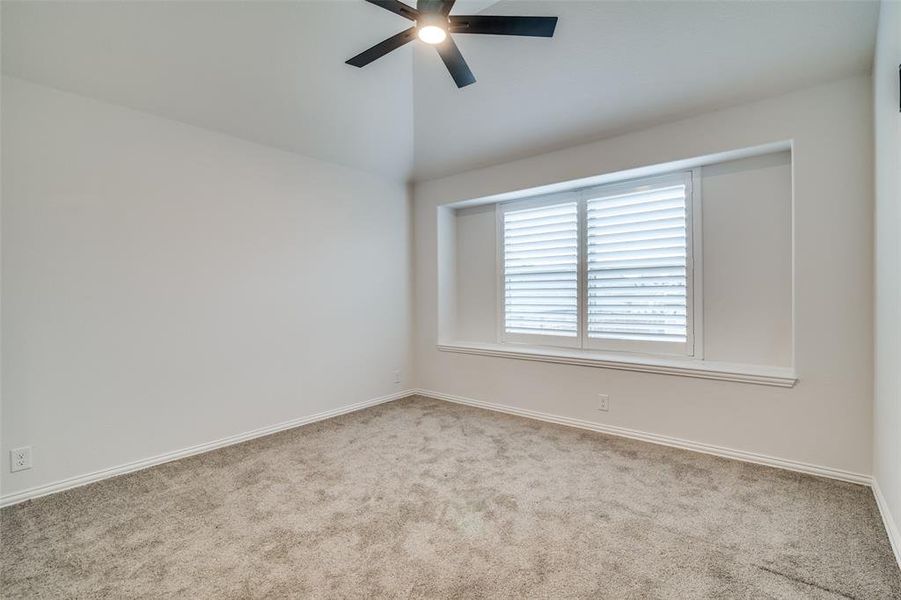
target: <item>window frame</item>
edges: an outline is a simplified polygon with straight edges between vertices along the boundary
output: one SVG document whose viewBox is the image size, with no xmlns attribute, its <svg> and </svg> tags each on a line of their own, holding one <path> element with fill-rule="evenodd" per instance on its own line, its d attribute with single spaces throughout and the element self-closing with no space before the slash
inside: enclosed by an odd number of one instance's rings
<svg viewBox="0 0 901 600">
<path fill-rule="evenodd" d="M 702 210 L 700 176 L 700 167 L 647 177 L 636 178 L 503 202 L 496 205 L 497 341 L 503 344 L 560 347 L 588 351 L 684 357 L 698 360 L 703 359 L 703 323 Z M 592 338 L 588 336 L 588 275 L 587 202 L 601 190 L 605 193 L 633 190 L 650 185 L 661 185 L 670 182 L 684 183 L 686 189 L 686 343 Z M 572 337 L 548 335 L 506 333 L 506 291 L 504 271 L 504 216 L 507 212 L 570 202 L 577 202 L 577 335 Z"/>
<path fill-rule="evenodd" d="M 499 342 L 581 349 L 582 345 L 582 312 L 579 305 L 582 294 L 583 283 L 581 279 L 581 196 L 579 191 L 564 191 L 496 204 L 496 237 L 497 300 L 497 338 Z M 566 203 L 575 203 L 577 212 L 577 266 L 576 270 L 577 290 L 577 319 L 575 336 L 511 333 L 506 332 L 506 290 L 504 269 L 505 263 L 505 254 L 504 217 L 507 212 L 539 208 Z"/>
</svg>

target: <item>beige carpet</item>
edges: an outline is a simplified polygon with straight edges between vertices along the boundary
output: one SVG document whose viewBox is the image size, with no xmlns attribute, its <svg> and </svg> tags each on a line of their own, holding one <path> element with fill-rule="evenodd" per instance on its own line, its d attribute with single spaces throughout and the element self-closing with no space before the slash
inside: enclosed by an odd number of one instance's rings
<svg viewBox="0 0 901 600">
<path fill-rule="evenodd" d="M 518 418 L 422 398 L 411 398 L 0 510 L 2 561 L 0 592 L 3 598 L 597 598 L 624 599 L 901 598 L 901 577 L 868 488 Z"/>
</svg>

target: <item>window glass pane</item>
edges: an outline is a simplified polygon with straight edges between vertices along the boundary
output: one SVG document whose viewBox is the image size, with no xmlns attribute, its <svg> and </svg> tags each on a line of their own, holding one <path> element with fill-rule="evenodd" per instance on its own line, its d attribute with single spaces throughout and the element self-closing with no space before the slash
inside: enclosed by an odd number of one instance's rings
<svg viewBox="0 0 901 600">
<path fill-rule="evenodd" d="M 578 211 L 576 201 L 541 207 L 504 212 L 503 226 L 505 327 L 506 333 L 578 337 L 577 303 L 578 299 L 577 273 L 578 269 Z"/>
</svg>

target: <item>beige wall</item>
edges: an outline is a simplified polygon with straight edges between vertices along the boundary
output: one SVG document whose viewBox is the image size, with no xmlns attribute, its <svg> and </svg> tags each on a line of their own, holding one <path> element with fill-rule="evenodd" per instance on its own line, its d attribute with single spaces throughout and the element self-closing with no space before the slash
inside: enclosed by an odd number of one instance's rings
<svg viewBox="0 0 901 600">
<path fill-rule="evenodd" d="M 452 249 L 456 255 L 456 305 L 457 315 L 454 332 L 450 334 L 451 338 L 461 341 L 484 342 L 497 342 L 497 288 L 498 284 L 497 255 L 497 221 L 495 203 L 456 209 L 454 226 L 457 245 Z"/>
<path fill-rule="evenodd" d="M 774 366 L 792 366 L 793 351 L 792 334 L 792 186 L 790 153 L 786 152 L 713 165 L 702 169 L 703 224 L 704 356 L 708 360 Z"/>
<path fill-rule="evenodd" d="M 859 474 L 871 473 L 872 415 L 872 115 L 870 78 L 854 78 L 590 144 L 419 184 L 415 188 L 415 281 L 417 317 L 415 353 L 418 384 L 424 389 L 777 457 Z M 490 357 L 439 352 L 435 347 L 438 328 L 438 207 L 459 201 L 791 139 L 794 195 L 793 235 L 795 247 L 794 281 L 795 367 L 801 381 L 792 389 Z M 597 393 L 610 394 L 610 413 L 596 411 Z M 734 260 L 746 260 L 739 238 L 731 249 Z M 737 210 L 734 219 L 746 218 Z"/>
<path fill-rule="evenodd" d="M 875 303 L 876 369 L 874 420 L 874 477 L 885 499 L 900 563 L 901 559 L 901 115 L 899 111 L 898 64 L 901 59 L 901 2 L 882 1 L 873 77 L 875 110 L 876 154 L 875 158 L 876 192 L 876 292 Z"/>
<path fill-rule="evenodd" d="M 409 235 L 407 190 L 403 184 L 14 79 L 3 78 L 2 332 L 2 493 L 6 495 L 385 395 L 409 386 L 394 383 L 395 368 L 409 375 Z M 32 445 L 34 469 L 9 474 L 8 449 Z"/>
</svg>

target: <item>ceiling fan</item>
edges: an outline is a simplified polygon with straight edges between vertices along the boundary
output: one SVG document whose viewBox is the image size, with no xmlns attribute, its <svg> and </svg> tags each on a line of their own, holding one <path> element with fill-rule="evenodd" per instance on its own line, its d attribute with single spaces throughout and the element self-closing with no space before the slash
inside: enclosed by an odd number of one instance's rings
<svg viewBox="0 0 901 600">
<path fill-rule="evenodd" d="M 362 67 L 408 43 L 418 36 L 420 40 L 434 46 L 458 87 L 462 88 L 475 82 L 475 78 L 450 34 L 455 33 L 509 35 L 541 37 L 553 37 L 558 17 L 520 16 L 495 16 L 479 15 L 469 16 L 449 15 L 456 0 L 417 0 L 416 9 L 398 0 L 365 0 L 415 22 L 415 25 L 387 39 L 346 61 L 351 66 Z"/>
</svg>

